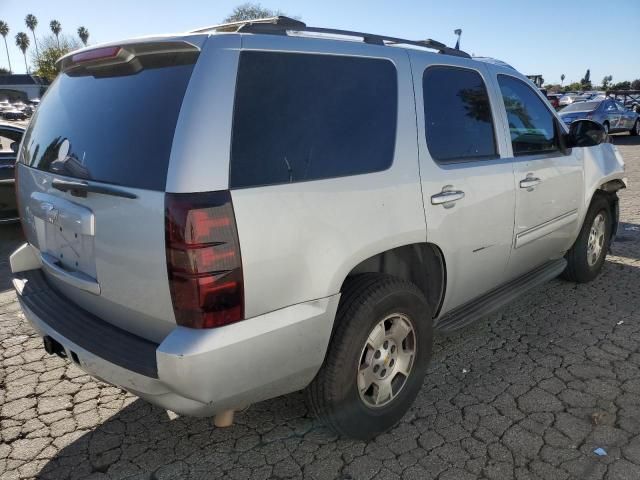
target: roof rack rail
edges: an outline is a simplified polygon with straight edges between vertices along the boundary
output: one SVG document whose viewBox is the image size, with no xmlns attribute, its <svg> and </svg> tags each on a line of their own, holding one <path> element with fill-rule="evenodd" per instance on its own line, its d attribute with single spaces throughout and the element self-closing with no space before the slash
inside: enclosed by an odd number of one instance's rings
<svg viewBox="0 0 640 480">
<path fill-rule="evenodd" d="M 364 43 L 380 45 L 408 45 L 437 50 L 438 53 L 467 58 L 472 58 L 469 54 L 461 50 L 449 47 L 442 43 L 431 39 L 419 40 L 411 40 L 387 36 L 354 31 L 306 26 L 305 22 L 284 16 L 265 18 L 234 22 L 206 27 L 191 31 L 190 33 L 223 32 L 254 33 L 286 35 L 288 31 L 315 33 L 353 37 L 361 37 Z"/>
</svg>

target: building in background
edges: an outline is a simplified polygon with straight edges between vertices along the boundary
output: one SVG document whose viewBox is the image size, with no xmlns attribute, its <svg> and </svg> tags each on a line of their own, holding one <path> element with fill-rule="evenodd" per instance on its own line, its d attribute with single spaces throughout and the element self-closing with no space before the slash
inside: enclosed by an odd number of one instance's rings
<svg viewBox="0 0 640 480">
<path fill-rule="evenodd" d="M 35 99 L 40 98 L 44 93 L 49 84 L 46 79 L 35 75 L 21 74 L 12 74 L 8 75 L 0 75 L 0 100 L 8 99 L 10 102 L 21 101 L 26 102 Z"/>
</svg>

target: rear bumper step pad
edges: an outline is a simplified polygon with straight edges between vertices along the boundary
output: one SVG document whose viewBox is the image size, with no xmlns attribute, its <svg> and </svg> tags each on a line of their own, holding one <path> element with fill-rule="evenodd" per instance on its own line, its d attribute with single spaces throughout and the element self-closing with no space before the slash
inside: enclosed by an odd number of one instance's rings
<svg viewBox="0 0 640 480">
<path fill-rule="evenodd" d="M 16 290 L 22 304 L 55 332 L 87 351 L 109 362 L 126 369 L 151 378 L 158 378 L 156 352 L 158 345 L 115 326 L 80 308 L 52 288 L 47 282 L 41 270 L 30 270 L 14 274 L 14 285 L 21 285 Z"/>
</svg>

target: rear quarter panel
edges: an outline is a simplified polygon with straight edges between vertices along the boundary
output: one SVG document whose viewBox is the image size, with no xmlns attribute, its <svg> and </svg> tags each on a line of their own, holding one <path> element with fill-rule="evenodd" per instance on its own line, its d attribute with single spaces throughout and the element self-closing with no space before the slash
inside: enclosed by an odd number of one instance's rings
<svg viewBox="0 0 640 480">
<path fill-rule="evenodd" d="M 286 306 L 338 293 L 345 278 L 352 268 L 366 258 L 393 247 L 426 241 L 425 218 L 419 181 L 414 98 L 408 57 L 404 50 L 352 42 L 254 35 L 243 38 L 243 48 L 255 50 L 288 51 L 386 58 L 396 65 L 398 80 L 398 119 L 394 161 L 388 170 L 376 173 L 298 183 L 234 190 L 232 194 L 243 260 L 246 316 L 251 317 Z"/>
</svg>

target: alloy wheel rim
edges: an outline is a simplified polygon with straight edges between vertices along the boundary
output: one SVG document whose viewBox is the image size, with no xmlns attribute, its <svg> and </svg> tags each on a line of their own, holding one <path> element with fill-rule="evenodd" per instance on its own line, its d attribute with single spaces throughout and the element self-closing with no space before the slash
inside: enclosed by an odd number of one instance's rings
<svg viewBox="0 0 640 480">
<path fill-rule="evenodd" d="M 357 370 L 357 386 L 361 400 L 370 408 L 379 408 L 385 406 L 395 399 L 405 386 L 413 367 L 416 351 L 416 336 L 415 331 L 408 317 L 399 313 L 394 313 L 386 317 L 375 325 L 369 335 L 361 352 L 359 364 Z"/>
<path fill-rule="evenodd" d="M 594 266 L 599 260 L 603 250 L 605 241 L 606 225 L 604 216 L 602 213 L 598 213 L 595 218 L 590 229 L 587 246 L 587 262 L 590 267 Z"/>
</svg>

